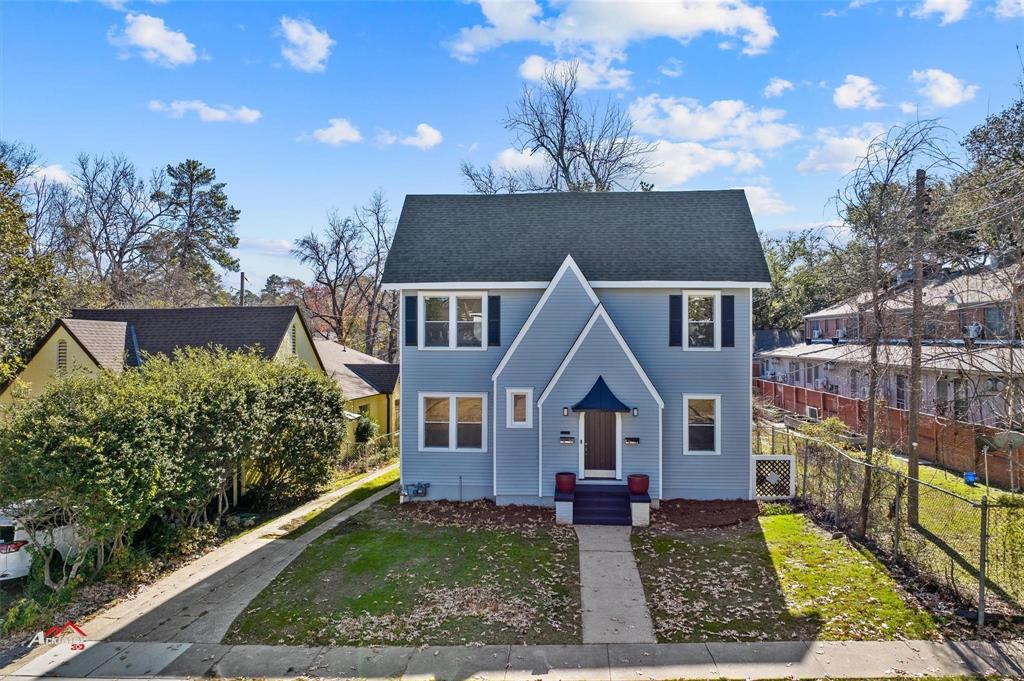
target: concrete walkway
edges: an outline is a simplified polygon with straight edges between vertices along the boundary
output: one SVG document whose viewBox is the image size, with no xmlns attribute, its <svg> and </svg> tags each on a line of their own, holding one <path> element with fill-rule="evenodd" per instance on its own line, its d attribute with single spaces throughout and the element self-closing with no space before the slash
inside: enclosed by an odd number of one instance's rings
<svg viewBox="0 0 1024 681">
<path fill-rule="evenodd" d="M 1013 677 L 1024 675 L 1024 643 L 1011 643 L 910 641 L 906 642 L 812 642 L 669 644 L 614 644 L 563 646 L 508 646 L 336 648 L 242 645 L 234 646 L 179 643 L 91 643 L 84 652 L 72 653 L 67 646 L 54 648 L 2 678 L 9 681 L 48 677 L 79 678 L 184 678 L 205 676 L 227 678 L 399 678 L 404 680 L 439 679 L 458 681 L 465 679 L 578 681 L 633 681 L 649 679 L 696 679 L 843 678 L 975 675 Z"/>
<path fill-rule="evenodd" d="M 325 521 L 315 528 L 293 540 L 282 539 L 289 525 L 296 526 L 309 512 L 329 507 L 361 486 L 393 470 L 396 466 L 388 466 L 344 487 L 322 496 L 208 553 L 142 589 L 131 597 L 79 623 L 91 641 L 103 641 L 140 642 L 219 644 L 232 623 L 245 608 L 306 546 L 325 533 L 395 490 L 397 485 L 392 485 Z M 186 649 L 179 646 L 166 648 L 170 651 Z M 32 656 L 39 656 L 43 651 L 32 651 Z"/>
<path fill-rule="evenodd" d="M 618 643 L 652 643 L 656 642 L 651 618 L 630 542 L 631 527 L 587 525 L 576 525 L 575 529 L 578 537 L 580 560 L 580 574 L 582 609 L 582 639 L 585 644 Z"/>
</svg>

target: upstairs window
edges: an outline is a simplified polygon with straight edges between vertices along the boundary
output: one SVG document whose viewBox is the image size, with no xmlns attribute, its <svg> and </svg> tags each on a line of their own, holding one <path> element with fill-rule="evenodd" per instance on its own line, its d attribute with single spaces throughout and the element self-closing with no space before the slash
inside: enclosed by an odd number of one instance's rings
<svg viewBox="0 0 1024 681">
<path fill-rule="evenodd" d="M 483 331 L 486 325 L 486 312 L 483 293 L 427 293 L 420 296 L 422 316 L 421 329 L 421 349 L 486 349 L 483 339 Z"/>
<path fill-rule="evenodd" d="M 720 331 L 721 301 L 719 292 L 689 291 L 684 293 L 684 338 L 685 342 L 684 349 L 689 350 L 718 350 L 720 346 Z"/>
</svg>

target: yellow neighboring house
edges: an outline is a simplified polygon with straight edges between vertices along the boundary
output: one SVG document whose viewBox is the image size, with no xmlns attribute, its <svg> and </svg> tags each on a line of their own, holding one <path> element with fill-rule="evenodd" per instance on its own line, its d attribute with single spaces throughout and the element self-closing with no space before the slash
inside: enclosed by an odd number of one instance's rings
<svg viewBox="0 0 1024 681">
<path fill-rule="evenodd" d="M 339 385 L 345 397 L 350 419 L 356 421 L 363 413 L 378 423 L 381 435 L 394 433 L 398 431 L 399 379 L 399 365 L 388 363 L 369 355 L 351 349 L 331 340 L 316 339 L 314 343 L 328 373 Z M 355 432 L 352 426 L 350 434 Z"/>
<path fill-rule="evenodd" d="M 53 376 L 72 371 L 98 372 L 104 370 L 119 372 L 125 367 L 138 366 L 146 354 L 170 354 L 177 348 L 219 346 L 231 351 L 258 348 L 267 359 L 296 356 L 314 368 L 327 372 L 309 330 L 297 306 L 206 307 L 201 308 L 75 309 L 69 318 L 58 319 L 39 344 L 25 367 L 15 379 L 0 387 L 0 406 L 10 403 L 14 395 L 32 396 L 42 392 Z"/>
</svg>

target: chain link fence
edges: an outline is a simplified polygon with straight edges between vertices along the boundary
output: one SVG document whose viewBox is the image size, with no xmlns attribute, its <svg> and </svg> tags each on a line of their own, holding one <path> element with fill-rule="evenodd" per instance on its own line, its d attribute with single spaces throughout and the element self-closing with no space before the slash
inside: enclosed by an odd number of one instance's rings
<svg viewBox="0 0 1024 681">
<path fill-rule="evenodd" d="M 398 432 L 378 435 L 364 442 L 356 442 L 350 441 L 343 444 L 336 466 L 337 470 L 341 473 L 349 475 L 363 473 L 381 467 L 398 459 Z"/>
<path fill-rule="evenodd" d="M 866 462 L 863 452 L 843 449 L 781 425 L 756 420 L 754 442 L 756 455 L 789 455 L 794 457 L 795 496 L 816 520 L 865 541 L 883 557 L 901 562 L 935 585 L 948 590 L 964 604 L 977 609 L 979 624 L 984 624 L 985 613 L 1024 614 L 1024 497 L 1018 495 L 981 496 L 973 499 L 922 480 L 911 478 L 897 468 L 888 452 L 876 452 L 877 461 Z"/>
</svg>

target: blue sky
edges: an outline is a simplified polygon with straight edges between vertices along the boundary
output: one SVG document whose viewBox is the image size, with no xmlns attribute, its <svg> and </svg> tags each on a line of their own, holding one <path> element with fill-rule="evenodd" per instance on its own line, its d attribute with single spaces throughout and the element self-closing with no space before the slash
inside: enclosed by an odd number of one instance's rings
<svg viewBox="0 0 1024 681">
<path fill-rule="evenodd" d="M 80 152 L 126 154 L 143 170 L 194 157 L 215 168 L 241 212 L 239 259 L 253 285 L 260 286 L 269 273 L 306 277 L 302 267 L 287 254 L 289 241 L 324 224 L 329 209 L 348 210 L 381 188 L 397 214 L 406 193 L 465 192 L 458 163 L 530 164 L 513 150 L 499 120 L 523 84 L 553 60 L 579 58 L 588 98 L 614 97 L 631 111 L 639 135 L 658 143 L 656 189 L 747 187 L 759 228 L 774 233 L 833 220 L 827 200 L 873 134 L 916 116 L 940 118 L 959 135 L 1015 98 L 1021 70 L 1014 44 L 1024 39 L 1024 0 L 942 0 L 756 3 L 739 0 L 639 3 L 569 0 L 540 4 L 525 2 L 248 3 L 186 2 L 106 2 L 2 3 L 0 11 L 0 137 L 35 145 L 46 167 L 39 171 L 59 180 Z"/>
</svg>

